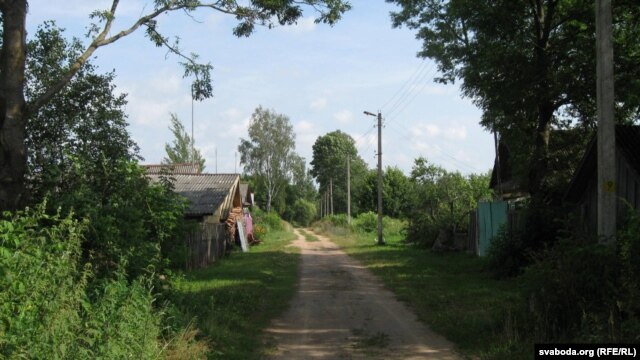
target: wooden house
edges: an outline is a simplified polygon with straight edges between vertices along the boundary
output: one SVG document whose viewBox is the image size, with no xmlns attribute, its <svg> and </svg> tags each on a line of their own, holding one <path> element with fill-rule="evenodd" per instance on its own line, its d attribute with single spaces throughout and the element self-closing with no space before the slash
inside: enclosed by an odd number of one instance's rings
<svg viewBox="0 0 640 360">
<path fill-rule="evenodd" d="M 618 227 L 623 225 L 629 208 L 640 209 L 640 126 L 628 125 L 616 125 L 615 131 L 616 141 L 616 170 L 617 216 Z M 576 215 L 580 221 L 580 230 L 586 235 L 593 237 L 597 232 L 597 139 L 595 135 L 589 144 L 565 195 L 565 201 L 574 206 Z"/>
</svg>

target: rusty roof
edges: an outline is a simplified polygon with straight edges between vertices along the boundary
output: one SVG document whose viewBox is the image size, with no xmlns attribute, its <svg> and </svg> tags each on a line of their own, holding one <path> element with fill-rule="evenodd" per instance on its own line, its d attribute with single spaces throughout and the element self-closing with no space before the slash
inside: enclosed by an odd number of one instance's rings
<svg viewBox="0 0 640 360">
<path fill-rule="evenodd" d="M 189 206 L 186 212 L 187 216 L 200 216 L 213 214 L 224 202 L 239 181 L 239 174 L 172 174 L 166 176 L 173 184 L 175 192 L 185 197 L 189 200 Z M 162 175 L 154 174 L 147 174 L 152 182 L 158 182 Z"/>
</svg>

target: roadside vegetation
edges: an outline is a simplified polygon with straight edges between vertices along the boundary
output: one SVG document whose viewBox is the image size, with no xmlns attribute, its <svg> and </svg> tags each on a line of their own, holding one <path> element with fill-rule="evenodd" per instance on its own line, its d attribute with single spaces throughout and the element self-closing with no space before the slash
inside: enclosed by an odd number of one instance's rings
<svg viewBox="0 0 640 360">
<path fill-rule="evenodd" d="M 267 221 L 261 243 L 246 253 L 236 253 L 211 267 L 186 273 L 172 281 L 171 300 L 176 306 L 177 314 L 186 321 L 193 319 L 195 328 L 199 329 L 199 335 L 207 341 L 210 348 L 208 359 L 260 359 L 269 349 L 269 342 L 261 337 L 262 332 L 268 325 L 270 320 L 284 311 L 295 291 L 299 258 L 294 247 L 286 247 L 295 237 L 289 224 L 281 224 L 279 218 L 259 212 L 256 217 L 259 224 L 265 224 L 261 219 L 264 215 L 272 219 Z"/>
</svg>

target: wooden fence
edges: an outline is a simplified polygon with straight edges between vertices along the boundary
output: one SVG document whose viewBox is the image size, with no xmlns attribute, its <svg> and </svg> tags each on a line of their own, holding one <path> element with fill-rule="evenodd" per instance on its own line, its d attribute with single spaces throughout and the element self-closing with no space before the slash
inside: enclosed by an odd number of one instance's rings
<svg viewBox="0 0 640 360">
<path fill-rule="evenodd" d="M 228 234 L 227 236 L 226 224 L 208 224 L 199 224 L 196 229 L 187 234 L 185 238 L 187 249 L 186 268 L 189 270 L 207 267 L 220 259 L 224 256 L 226 249 Z"/>
<path fill-rule="evenodd" d="M 479 203 L 479 207 L 470 212 L 468 239 L 468 251 L 476 254 L 480 256 L 485 256 L 493 237 L 498 234 L 500 228 L 504 226 L 509 237 L 519 236 L 524 226 L 525 214 L 522 210 L 518 210 L 502 202 L 491 202 L 489 203 Z"/>
</svg>

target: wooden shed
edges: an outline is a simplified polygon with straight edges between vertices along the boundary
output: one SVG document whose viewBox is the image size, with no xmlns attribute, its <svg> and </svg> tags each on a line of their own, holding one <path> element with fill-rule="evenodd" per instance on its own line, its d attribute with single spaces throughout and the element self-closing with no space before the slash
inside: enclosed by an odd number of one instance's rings
<svg viewBox="0 0 640 360">
<path fill-rule="evenodd" d="M 198 227 L 186 237 L 186 243 L 189 250 L 189 255 L 187 261 L 187 268 L 194 268 L 205 267 L 219 259 L 225 253 L 228 243 L 233 242 L 238 224 L 238 220 L 242 219 L 242 203 L 239 186 L 240 178 L 238 174 L 224 174 L 186 173 L 187 167 L 183 173 L 166 173 L 165 167 L 147 166 L 151 171 L 146 174 L 152 182 L 159 182 L 163 176 L 170 180 L 174 187 L 174 191 L 188 200 L 188 206 L 185 212 L 185 218 L 194 220 L 198 223 Z M 163 174 L 153 173 L 157 169 L 162 169 Z"/>
<path fill-rule="evenodd" d="M 616 170 L 617 216 L 618 226 L 624 225 L 629 206 L 636 210 L 640 209 L 640 126 L 630 125 L 616 125 L 615 131 L 616 139 Z M 589 144 L 577 170 L 574 174 L 565 196 L 565 201 L 574 206 L 576 215 L 580 220 L 579 229 L 586 235 L 593 237 L 597 234 L 597 139 L 595 135 Z"/>
</svg>

